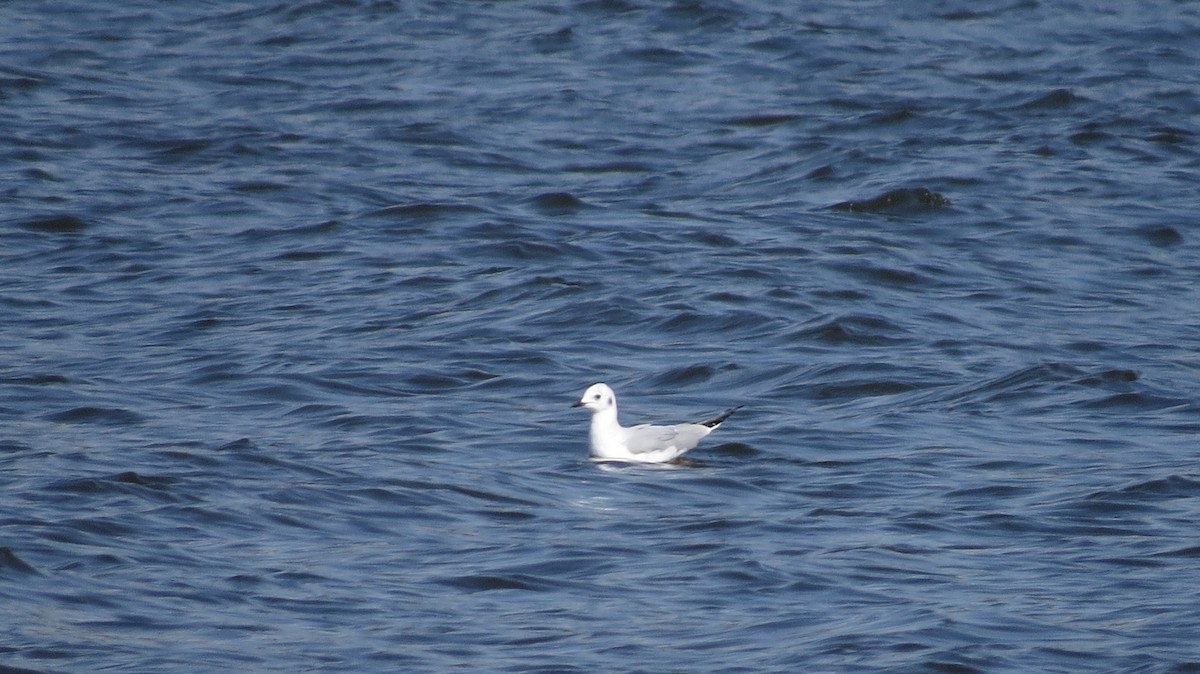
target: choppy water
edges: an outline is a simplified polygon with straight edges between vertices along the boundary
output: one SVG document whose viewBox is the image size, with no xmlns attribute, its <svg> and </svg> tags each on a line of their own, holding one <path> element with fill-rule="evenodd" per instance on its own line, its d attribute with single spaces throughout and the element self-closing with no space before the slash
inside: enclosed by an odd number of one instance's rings
<svg viewBox="0 0 1200 674">
<path fill-rule="evenodd" d="M 1194 3 L 874 2 L 319 2 L 292 3 L 9 2 L 0 7 L 0 235 L 0 670 L 50 672 L 336 671 L 683 672 L 1200 672 L 1200 446 L 1200 224 L 1197 219 L 1200 10 Z M 695 419 L 739 403 L 746 406 L 693 454 L 701 468 L 603 470 L 586 461 L 586 416 L 567 406 L 600 379 L 619 390 L 625 422 Z"/>
</svg>

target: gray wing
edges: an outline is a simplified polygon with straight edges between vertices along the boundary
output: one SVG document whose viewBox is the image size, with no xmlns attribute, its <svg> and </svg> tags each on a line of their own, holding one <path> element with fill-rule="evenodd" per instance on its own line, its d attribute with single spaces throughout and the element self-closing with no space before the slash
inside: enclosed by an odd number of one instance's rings
<svg viewBox="0 0 1200 674">
<path fill-rule="evenodd" d="M 680 454 L 695 447 L 712 429 L 698 424 L 680 424 L 672 426 L 662 426 L 640 425 L 627 429 L 626 446 L 632 454 L 646 454 L 671 449 Z"/>
</svg>

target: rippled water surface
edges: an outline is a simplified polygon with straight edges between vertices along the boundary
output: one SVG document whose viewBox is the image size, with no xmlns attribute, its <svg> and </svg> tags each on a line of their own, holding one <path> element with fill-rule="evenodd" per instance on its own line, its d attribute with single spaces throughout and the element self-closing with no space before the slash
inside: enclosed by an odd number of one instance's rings
<svg viewBox="0 0 1200 674">
<path fill-rule="evenodd" d="M 542 2 L 44 3 L 19 0 L 0 5 L 0 350 L 0 671 L 48 672 L 339 671 L 674 672 L 1200 672 L 1200 446 L 1200 198 L 1200 11 L 1194 3 L 644 2 Z M 619 391 L 625 423 L 698 419 L 736 404 L 745 406 L 692 455 L 701 465 L 662 470 L 588 463 L 586 415 L 568 406 L 596 380 Z"/>
</svg>

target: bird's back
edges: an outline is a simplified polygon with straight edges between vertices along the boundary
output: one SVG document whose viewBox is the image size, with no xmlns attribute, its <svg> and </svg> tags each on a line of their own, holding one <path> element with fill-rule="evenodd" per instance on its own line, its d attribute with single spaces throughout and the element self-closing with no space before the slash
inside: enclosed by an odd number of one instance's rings
<svg viewBox="0 0 1200 674">
<path fill-rule="evenodd" d="M 631 455 L 650 461 L 668 461 L 679 456 L 695 447 L 713 429 L 699 424 L 679 424 L 670 426 L 639 425 L 625 429 L 625 444 Z"/>
</svg>

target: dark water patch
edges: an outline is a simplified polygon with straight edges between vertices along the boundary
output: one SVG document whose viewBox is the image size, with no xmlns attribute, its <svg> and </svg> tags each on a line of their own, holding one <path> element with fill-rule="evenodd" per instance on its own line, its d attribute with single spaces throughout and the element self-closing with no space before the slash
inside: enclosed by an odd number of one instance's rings
<svg viewBox="0 0 1200 674">
<path fill-rule="evenodd" d="M 661 9 L 661 17 L 666 20 L 662 27 L 680 30 L 699 30 L 706 32 L 728 30 L 735 26 L 746 15 L 744 11 L 725 7 L 719 3 L 698 1 L 674 3 Z"/>
<path fill-rule="evenodd" d="M 467 138 L 447 128 L 443 124 L 432 122 L 416 122 L 402 126 L 397 130 L 389 130 L 381 135 L 383 139 L 394 140 L 410 145 L 428 147 L 450 148 L 472 144 Z"/>
<path fill-rule="evenodd" d="M 1200 558 L 1200 545 L 1193 545 L 1162 552 L 1156 553 L 1156 556 L 1165 557 L 1194 558 Z"/>
<path fill-rule="evenodd" d="M 751 299 L 744 295 L 738 293 L 725 291 L 719 291 L 705 295 L 704 299 L 709 301 L 729 304 L 742 305 L 750 303 Z"/>
<path fill-rule="evenodd" d="M 157 154 L 160 158 L 174 162 L 190 160 L 193 155 L 201 154 L 220 146 L 221 141 L 210 138 L 166 138 L 155 140 L 146 140 L 139 144 Z"/>
<path fill-rule="evenodd" d="M 953 389 L 944 394 L 938 394 L 956 406 L 984 406 L 1014 400 L 1029 404 L 1036 404 L 1040 399 L 1037 394 L 1048 393 L 1065 384 L 1083 378 L 1081 369 L 1062 363 L 1044 363 L 1019 369 L 1013 372 L 979 383 Z"/>
<path fill-rule="evenodd" d="M 834 204 L 830 209 L 851 212 L 868 213 L 913 214 L 944 208 L 950 205 L 950 200 L 944 196 L 925 188 L 900 188 L 869 199 L 858 201 L 847 201 Z"/>
<path fill-rule="evenodd" d="M 33 567 L 21 559 L 8 547 L 0 547 L 0 574 L 24 573 L 29 574 L 35 574 L 38 572 Z"/>
<path fill-rule="evenodd" d="M 974 522 L 981 526 L 989 527 L 997 531 L 1013 534 L 1043 533 L 1046 528 L 1044 524 L 1034 517 L 1021 516 L 1005 512 L 987 512 L 973 518 Z M 987 509 L 987 504 L 978 504 L 977 508 L 971 509 Z"/>
<path fill-rule="evenodd" d="M 802 340 L 811 340 L 833 345 L 884 346 L 905 341 L 907 331 L 883 317 L 863 314 L 848 314 L 843 316 L 819 319 L 789 335 L 789 339 Z"/>
<path fill-rule="evenodd" d="M 22 453 L 32 451 L 32 448 L 26 444 L 11 440 L 0 440 L 0 453 Z"/>
<path fill-rule="evenodd" d="M 338 232 L 342 225 L 338 220 L 327 220 L 318 223 L 287 227 L 274 228 L 254 227 L 245 230 L 239 233 L 238 237 L 250 240 L 269 240 L 277 238 L 289 239 L 294 238 L 322 237 Z"/>
<path fill-rule="evenodd" d="M 403 390 L 408 393 L 441 393 L 473 386 L 497 377 L 495 373 L 474 369 L 445 372 L 432 370 L 408 374 L 402 377 Z"/>
<path fill-rule="evenodd" d="M 621 174 L 652 173 L 656 171 L 655 166 L 647 163 L 624 160 L 608 161 L 589 164 L 574 164 L 566 166 L 564 170 L 571 173 L 590 174 L 601 174 L 614 173 Z"/>
<path fill-rule="evenodd" d="M 1154 411 L 1188 407 L 1193 403 L 1187 399 L 1172 398 L 1139 392 L 1123 392 L 1081 402 L 1079 406 L 1086 409 L 1103 410 L 1117 410 L 1149 412 Z"/>
<path fill-rule="evenodd" d="M 472 498 L 489 502 L 510 505 L 516 505 L 528 507 L 536 507 L 536 503 L 527 499 L 498 493 L 470 487 L 466 487 L 458 485 L 442 485 L 433 488 L 444 489 Z"/>
<path fill-rule="evenodd" d="M 229 189 L 235 192 L 247 194 L 265 194 L 285 191 L 291 189 L 291 186 L 283 183 L 267 181 L 249 181 L 230 184 Z"/>
<path fill-rule="evenodd" d="M 1028 488 L 1015 485 L 985 485 L 987 486 L 974 487 L 952 490 L 945 495 L 949 498 L 976 499 L 985 500 L 1009 498 L 1029 492 Z"/>
<path fill-rule="evenodd" d="M 1141 558 L 1115 557 L 1098 559 L 1098 563 L 1119 567 L 1140 569 L 1147 568 L 1162 568 L 1169 565 L 1160 560 Z"/>
<path fill-rule="evenodd" d="M 822 384 L 814 386 L 814 392 L 816 397 L 823 400 L 842 399 L 856 399 L 860 398 L 896 395 L 910 392 L 922 388 L 917 384 L 908 382 L 881 380 L 869 380 L 871 381 L 847 382 L 835 384 Z"/>
<path fill-rule="evenodd" d="M 541 33 L 530 38 L 531 45 L 540 53 L 548 55 L 558 53 L 568 48 L 571 44 L 575 35 L 572 27 L 568 26 L 560 29 Z"/>
<path fill-rule="evenodd" d="M 739 310 L 714 313 L 702 313 L 690 310 L 682 310 L 672 314 L 659 324 L 665 334 L 684 334 L 715 330 L 727 331 L 732 333 L 741 332 L 758 332 L 767 328 L 776 322 L 774 318 L 757 312 Z"/>
<path fill-rule="evenodd" d="M 837 170 L 834 166 L 828 165 L 824 165 L 813 169 L 804 175 L 807 180 L 818 181 L 825 181 L 834 179 L 837 175 Z"/>
<path fill-rule="evenodd" d="M 204 331 L 217 329 L 225 325 L 223 321 L 213 315 L 205 318 L 197 318 L 185 324 L 189 331 Z"/>
<path fill-rule="evenodd" d="M 394 112 L 401 109 L 418 107 L 415 105 L 411 105 L 393 100 L 382 99 L 375 97 L 363 97 L 351 99 L 334 101 L 326 104 L 328 110 L 339 115 L 344 114 L 352 115 L 356 113 Z M 370 66 L 366 62 L 359 65 Z"/>
<path fill-rule="evenodd" d="M 541 194 L 529 200 L 530 204 L 543 213 L 550 215 L 563 215 L 572 214 L 589 207 L 587 203 L 572 194 L 563 192 L 554 192 Z"/>
<path fill-rule="evenodd" d="M 1100 536 L 1117 536 L 1126 535 L 1143 525 L 1144 518 L 1155 516 L 1163 512 L 1158 505 L 1147 500 L 1131 499 L 1118 494 L 1104 493 L 1095 493 L 1082 500 L 1059 509 L 1055 513 L 1070 524 L 1069 529 L 1081 534 Z"/>
<path fill-rule="evenodd" d="M 49 414 L 42 417 L 47 420 L 62 423 L 91 423 L 105 425 L 123 426 L 140 424 L 144 422 L 144 417 L 134 412 L 120 408 L 109 408 L 89 406 L 84 406 Z"/>
<path fill-rule="evenodd" d="M 87 540 L 87 544 L 100 545 L 104 540 L 116 538 L 127 538 L 135 536 L 138 532 L 135 526 L 111 518 L 96 517 L 92 518 L 72 518 L 62 522 L 62 528 L 70 532 L 74 532 L 87 536 L 96 537 L 92 540 L 82 539 L 80 544 Z"/>
<path fill-rule="evenodd" d="M 923 663 L 923 667 L 929 671 L 947 674 L 983 674 L 988 671 L 986 668 L 981 669 L 986 663 L 980 662 L 979 667 L 967 664 L 937 658 L 928 660 Z"/>
<path fill-rule="evenodd" d="M 711 454 L 721 457 L 726 457 L 738 459 L 746 459 L 760 454 L 760 450 L 750 445 L 737 442 L 727 442 L 715 446 L 707 450 Z"/>
<path fill-rule="evenodd" d="M 832 266 L 848 274 L 885 287 L 905 287 L 931 284 L 930 278 L 914 271 L 880 266 L 857 261 L 852 263 L 837 264 Z"/>
<path fill-rule="evenodd" d="M 15 222 L 15 226 L 28 231 L 50 234 L 76 234 L 82 232 L 89 227 L 89 223 L 83 218 L 73 215 L 64 214 L 60 215 L 52 215 Z"/>
<path fill-rule="evenodd" d="M 1173 499 L 1174 498 L 1190 498 L 1200 496 L 1200 481 L 1195 480 L 1176 475 L 1172 475 L 1165 478 L 1151 480 L 1130 485 L 1115 492 L 1107 491 L 1098 492 L 1088 498 L 1103 498 L 1114 495 Z"/>
<path fill-rule="evenodd" d="M 46 74 L 24 69 L 16 68 L 7 65 L 0 69 L 4 74 L 0 76 L 0 95 L 6 95 L 12 91 L 29 91 L 50 84 Z"/>
<path fill-rule="evenodd" d="M 249 386 L 244 389 L 245 394 L 250 397 L 275 403 L 286 401 L 295 403 L 308 402 L 312 400 L 316 394 L 305 382 L 298 383 L 286 382 L 272 382 L 264 384 Z"/>
<path fill-rule="evenodd" d="M 61 307 L 59 303 L 43 298 L 37 298 L 8 295 L 0 296 L 0 305 L 10 308 L 19 309 L 49 309 Z"/>
<path fill-rule="evenodd" d="M 301 405 L 285 413 L 287 416 L 308 417 L 322 417 L 326 418 L 332 415 L 340 414 L 344 412 L 344 408 L 339 406 L 320 403 L 311 403 Z"/>
<path fill-rule="evenodd" d="M 536 277 L 510 281 L 504 281 L 489 285 L 486 290 L 462 300 L 458 308 L 476 310 L 491 313 L 504 312 L 506 308 L 519 304 L 547 302 L 557 299 L 577 296 L 586 292 L 586 287 L 572 281 L 556 277 Z M 491 271 L 499 275 L 507 274 L 515 270 L 507 268 L 498 268 Z M 528 319 L 535 322 L 543 319 L 542 312 L 536 311 Z M 462 327 L 470 332 L 472 326 L 466 325 Z M 555 318 L 547 315 L 543 317 L 553 321 Z M 567 311 L 565 315 L 572 316 L 573 312 Z"/>
<path fill-rule="evenodd" d="M 673 369 L 656 377 L 654 381 L 655 385 L 671 387 L 692 385 L 706 381 L 716 374 L 718 370 L 713 366 L 702 364 L 696 364 Z"/>
<path fill-rule="evenodd" d="M 524 511 L 502 510 L 487 509 L 489 510 L 474 511 L 475 513 L 487 518 L 501 522 L 515 522 L 531 520 L 537 518 L 536 514 Z"/>
<path fill-rule="evenodd" d="M 111 619 L 95 620 L 86 620 L 79 623 L 81 627 L 108 630 L 144 630 L 167 631 L 174 629 L 184 629 L 182 625 L 172 624 L 158 620 L 148 615 L 125 613 Z"/>
<path fill-rule="evenodd" d="M 0 674 L 47 674 L 46 670 L 38 670 L 4 665 L 0 665 Z"/>
<path fill-rule="evenodd" d="M 740 478 L 731 476 L 719 469 L 715 469 L 691 471 L 683 476 L 688 487 L 702 494 L 708 494 L 719 498 L 723 495 L 730 497 L 737 495 L 746 496 L 760 491 L 759 487 Z M 737 522 L 730 522 L 730 526 L 740 526 L 741 520 Z M 712 449 L 706 448 L 702 451 L 712 453 Z"/>
<path fill-rule="evenodd" d="M 320 529 L 318 523 L 298 513 L 270 512 L 262 514 L 268 526 L 277 525 L 284 528 L 316 531 Z"/>
<path fill-rule="evenodd" d="M 1176 228 L 1164 225 L 1152 225 L 1138 229 L 1138 235 L 1148 242 L 1155 246 L 1163 248 L 1169 248 L 1177 246 L 1184 242 L 1184 237 Z"/>
<path fill-rule="evenodd" d="M 491 241 L 473 246 L 468 252 L 471 256 L 513 263 L 524 263 L 530 261 L 560 259 L 563 255 L 563 249 L 560 245 L 531 240 L 522 240 L 515 239 L 504 241 Z"/>
<path fill-rule="evenodd" d="M 623 58 L 631 61 L 664 66 L 685 66 L 695 57 L 690 53 L 682 50 L 664 47 L 643 47 L 627 50 L 622 54 Z"/>
<path fill-rule="evenodd" d="M 23 173 L 24 176 L 33 180 L 51 182 L 58 182 L 59 179 L 53 174 L 47 171 L 39 169 L 26 169 Z"/>
<path fill-rule="evenodd" d="M 912 120 L 920 116 L 920 111 L 907 107 L 875 114 L 870 117 L 869 123 L 877 125 L 889 125 L 898 124 Z"/>
<path fill-rule="evenodd" d="M 747 525 L 745 522 L 738 521 L 725 518 L 713 518 L 705 520 L 689 522 L 676 527 L 677 530 L 686 532 L 699 531 L 722 531 L 736 529 Z"/>
<path fill-rule="evenodd" d="M 564 329 L 583 326 L 601 327 L 606 326 L 610 328 L 637 325 L 644 321 L 645 315 L 642 311 L 633 309 L 625 305 L 608 300 L 600 300 L 582 299 L 567 309 L 549 311 L 535 317 L 537 323 L 547 328 Z M 611 346 L 611 344 L 603 344 L 600 346 Z M 610 339 L 606 342 L 614 341 Z"/>
<path fill-rule="evenodd" d="M 130 486 L 143 487 L 151 491 L 163 493 L 176 481 L 171 478 L 145 476 L 132 471 L 128 471 L 101 478 L 84 478 L 65 480 L 52 484 L 47 488 L 53 491 L 82 494 L 131 493 Z"/>
<path fill-rule="evenodd" d="M 728 234 L 709 230 L 700 230 L 689 233 L 689 238 L 697 243 L 707 247 L 725 249 L 735 249 L 740 248 L 742 244 L 736 239 Z"/>
<path fill-rule="evenodd" d="M 552 583 L 562 585 L 564 581 L 587 580 L 605 572 L 616 568 L 617 564 L 612 557 L 599 551 L 587 550 L 582 551 L 553 549 L 553 555 L 546 559 L 507 566 L 503 569 L 504 575 L 543 580 L 547 585 Z M 581 587 L 571 582 L 570 586 Z"/>
<path fill-rule="evenodd" d="M 1083 100 L 1070 89 L 1058 88 L 1037 96 L 1022 103 L 1017 107 L 1033 110 L 1051 110 L 1069 107 Z"/>
<path fill-rule="evenodd" d="M 801 116 L 797 114 L 780 113 L 778 114 L 757 114 L 748 116 L 729 119 L 724 123 L 734 126 L 753 128 L 769 127 L 788 124 L 801 120 Z"/>
<path fill-rule="evenodd" d="M 850 519 L 869 518 L 873 515 L 866 511 L 846 508 L 830 507 L 820 507 L 807 512 L 807 516 L 813 518 L 843 518 Z"/>
<path fill-rule="evenodd" d="M 641 210 L 645 214 L 657 218 L 661 218 L 681 221 L 685 220 L 689 221 L 695 219 L 697 215 L 689 211 L 673 209 L 657 203 L 650 203 L 644 205 Z"/>
<path fill-rule="evenodd" d="M 214 452 L 245 452 L 258 451 L 256 446 L 249 438 L 241 438 L 229 442 L 216 448 Z"/>
<path fill-rule="evenodd" d="M 443 585 L 469 593 L 503 590 L 538 591 L 543 589 L 536 579 L 520 575 L 495 575 L 482 574 L 478 575 L 466 575 L 449 577 L 438 581 Z"/>
<path fill-rule="evenodd" d="M 305 251 L 289 251 L 278 254 L 274 259 L 279 261 L 288 262 L 313 262 L 336 256 L 341 255 L 342 251 L 332 250 L 307 250 Z"/>
<path fill-rule="evenodd" d="M 902 530 L 926 533 L 948 533 L 953 529 L 942 521 L 946 519 L 946 512 L 917 511 L 899 516 L 895 520 L 895 526 Z"/>
<path fill-rule="evenodd" d="M 990 471 L 995 471 L 1005 473 L 1011 473 L 1017 471 L 1030 471 L 1044 468 L 1045 464 L 1031 462 L 1011 459 L 997 459 L 987 461 L 970 466 L 971 470 Z"/>
<path fill-rule="evenodd" d="M 114 475 L 111 479 L 115 482 L 120 484 L 135 485 L 150 487 L 158 487 L 167 486 L 174 483 L 174 479 L 152 476 L 147 476 L 131 471 L 127 471 Z"/>
<path fill-rule="evenodd" d="M 485 221 L 472 224 L 465 228 L 464 232 L 470 239 L 503 243 L 515 240 L 547 240 L 545 236 L 521 224 L 490 219 Z"/>
<path fill-rule="evenodd" d="M 816 297 L 845 301 L 850 302 L 867 300 L 871 298 L 871 295 L 861 290 L 849 289 L 819 289 L 813 292 Z"/>
<path fill-rule="evenodd" d="M 0 384 L 28 385 L 39 386 L 45 386 L 72 383 L 69 379 L 62 375 L 47 374 L 43 375 L 21 375 L 0 377 Z"/>
<path fill-rule="evenodd" d="M 474 205 L 461 203 L 445 203 L 425 202 L 390 206 L 372 211 L 369 215 L 374 217 L 387 218 L 395 218 L 422 221 L 431 221 L 454 217 L 488 214 L 488 210 Z"/>
<path fill-rule="evenodd" d="M 1072 143 L 1078 145 L 1087 145 L 1104 141 L 1115 138 L 1111 134 L 1103 129 L 1100 124 L 1092 122 L 1084 125 L 1083 129 L 1068 136 L 1068 140 Z"/>
<path fill-rule="evenodd" d="M 1146 140 L 1155 143 L 1167 145 L 1178 145 L 1193 142 L 1195 133 L 1187 129 L 1167 126 L 1152 129 Z"/>
<path fill-rule="evenodd" d="M 1079 379 L 1077 383 L 1084 386 L 1091 387 L 1104 387 L 1123 384 L 1133 382 L 1138 380 L 1138 375 L 1134 370 L 1120 369 L 1115 369 L 1101 372 L 1094 375 L 1090 375 Z"/>
</svg>

